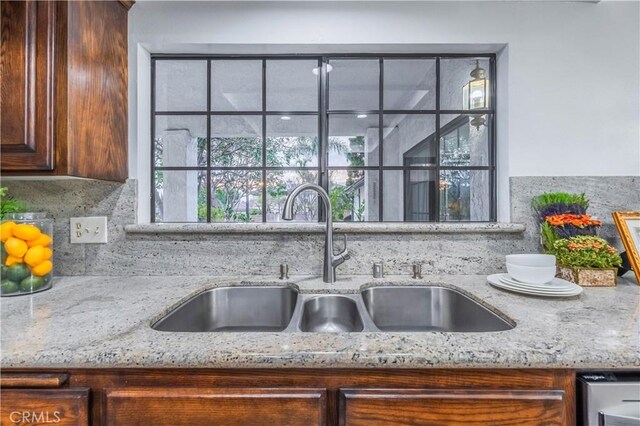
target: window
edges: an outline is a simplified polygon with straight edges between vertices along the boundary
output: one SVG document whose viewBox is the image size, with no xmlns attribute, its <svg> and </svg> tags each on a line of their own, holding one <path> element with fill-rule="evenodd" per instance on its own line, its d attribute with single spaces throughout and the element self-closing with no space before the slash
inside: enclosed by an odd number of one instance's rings
<svg viewBox="0 0 640 426">
<path fill-rule="evenodd" d="M 159 55 L 152 57 L 152 222 L 279 222 L 284 202 L 292 188 L 304 182 L 318 183 L 329 192 L 335 221 L 396 221 L 419 222 L 458 221 L 496 221 L 495 186 L 495 57 L 491 55 L 435 55 L 217 56 L 181 56 Z M 297 197 L 294 220 L 308 222 L 323 220 L 323 214 L 315 193 L 307 192 Z M 470 73 L 479 66 L 485 70 L 487 81 L 482 87 L 490 89 L 485 103 L 472 99 L 479 109 L 468 110 Z"/>
</svg>

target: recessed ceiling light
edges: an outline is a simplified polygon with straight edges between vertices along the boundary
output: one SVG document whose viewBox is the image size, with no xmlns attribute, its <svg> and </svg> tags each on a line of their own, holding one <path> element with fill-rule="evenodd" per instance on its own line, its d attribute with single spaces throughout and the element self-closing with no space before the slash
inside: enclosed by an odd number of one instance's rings
<svg viewBox="0 0 640 426">
<path fill-rule="evenodd" d="M 289 116 L 281 116 L 280 119 L 283 120 L 289 120 L 292 118 Z"/>
<path fill-rule="evenodd" d="M 367 118 L 367 114 L 358 114 L 357 117 L 359 119 Z"/>
<path fill-rule="evenodd" d="M 318 75 L 321 67 L 316 67 L 312 69 L 312 73 L 315 75 Z M 327 73 L 331 72 L 333 70 L 333 66 L 329 64 L 326 64 L 327 69 Z"/>
</svg>

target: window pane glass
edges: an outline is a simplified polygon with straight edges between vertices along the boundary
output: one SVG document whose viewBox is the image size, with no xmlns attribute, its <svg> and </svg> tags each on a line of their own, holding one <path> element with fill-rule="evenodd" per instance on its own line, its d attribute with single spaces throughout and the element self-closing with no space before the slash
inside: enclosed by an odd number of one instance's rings
<svg viewBox="0 0 640 426">
<path fill-rule="evenodd" d="M 262 222 L 261 201 L 262 173 L 258 171 L 228 170 L 223 171 L 213 171 L 211 174 L 211 183 L 212 187 L 211 194 L 212 199 L 211 212 L 211 222 Z"/>
<path fill-rule="evenodd" d="M 235 115 L 231 116 L 221 115 L 211 116 L 212 155 L 211 160 L 213 166 L 238 167 L 258 167 L 262 165 L 262 116 L 241 116 Z"/>
<path fill-rule="evenodd" d="M 489 221 L 490 215 L 489 172 L 486 170 L 444 170 L 440 172 L 440 221 Z"/>
<path fill-rule="evenodd" d="M 407 59 L 389 60 L 385 59 L 383 63 L 384 65 L 384 108 L 396 110 L 418 110 L 435 109 L 435 88 L 436 82 L 435 59 Z"/>
<path fill-rule="evenodd" d="M 470 74 L 476 67 L 476 58 L 457 58 L 455 59 L 442 59 L 440 62 L 440 81 L 441 85 L 440 102 L 440 109 L 447 110 L 459 110 L 468 109 L 470 104 L 466 95 L 463 103 L 463 89 L 466 84 L 475 79 Z M 478 59 L 478 63 L 481 68 L 485 70 L 485 75 L 487 80 L 486 93 L 484 95 L 484 84 L 480 87 L 473 86 L 469 96 L 479 102 L 470 105 L 483 105 L 486 98 L 486 105 L 489 107 L 488 97 L 490 92 L 488 82 L 490 78 L 490 63 L 488 58 Z"/>
<path fill-rule="evenodd" d="M 334 170 L 329 172 L 329 194 L 332 206 L 333 214 L 333 221 L 344 222 L 378 221 L 378 198 L 379 172 L 366 170 Z"/>
<path fill-rule="evenodd" d="M 217 111 L 256 111 L 262 109 L 262 60 L 211 60 L 211 95 L 212 110 Z"/>
<path fill-rule="evenodd" d="M 206 172 L 202 171 L 155 171 L 155 222 L 199 222 L 206 221 Z"/>
<path fill-rule="evenodd" d="M 203 60 L 156 60 L 155 65 L 156 76 L 155 87 L 155 104 L 156 111 L 206 111 L 207 107 L 207 62 Z"/>
<path fill-rule="evenodd" d="M 299 170 L 295 171 L 271 171 L 267 172 L 267 222 L 276 222 L 283 221 L 282 216 L 282 209 L 289 193 L 296 187 L 303 183 L 317 183 L 318 177 L 316 171 Z M 318 222 L 318 206 L 317 193 L 313 191 L 304 191 L 297 196 L 294 202 L 294 222 Z"/>
<path fill-rule="evenodd" d="M 318 66 L 318 60 L 268 60 L 266 64 L 266 85 L 267 111 L 318 111 L 318 104 L 319 73 L 314 73 Z"/>
<path fill-rule="evenodd" d="M 318 117 L 314 115 L 288 115 L 286 116 L 267 116 L 267 166 L 272 167 L 318 167 Z"/>
<path fill-rule="evenodd" d="M 206 136 L 206 116 L 170 116 L 155 116 L 154 161 L 156 166 L 181 167 L 206 166 L 207 151 Z"/>
<path fill-rule="evenodd" d="M 329 63 L 333 69 L 328 74 L 329 102 L 329 110 L 379 110 L 379 59 L 358 60 L 346 59 L 332 59 Z"/>
<path fill-rule="evenodd" d="M 437 194 L 435 187 L 435 172 L 431 170 L 385 170 L 383 177 L 383 215 L 384 221 L 409 222 L 426 222 L 435 220 L 435 198 Z"/>
<path fill-rule="evenodd" d="M 385 166 L 435 166 L 437 147 L 435 135 L 435 115 L 401 114 L 394 115 L 384 114 L 384 148 L 383 153 Z"/>
<path fill-rule="evenodd" d="M 328 165 L 333 167 L 356 166 L 377 166 L 379 162 L 379 115 L 351 114 L 331 114 L 329 118 L 328 161 Z"/>
<path fill-rule="evenodd" d="M 489 163 L 489 136 L 488 125 L 491 118 L 489 114 L 483 115 L 441 115 L 440 146 L 441 165 L 446 166 L 487 166 Z"/>
</svg>

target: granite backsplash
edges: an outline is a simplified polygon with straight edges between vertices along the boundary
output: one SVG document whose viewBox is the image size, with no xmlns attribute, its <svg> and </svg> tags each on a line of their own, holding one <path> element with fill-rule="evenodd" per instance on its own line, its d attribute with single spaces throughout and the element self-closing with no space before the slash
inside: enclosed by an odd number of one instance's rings
<svg viewBox="0 0 640 426">
<path fill-rule="evenodd" d="M 218 234 L 190 238 L 183 235 L 164 235 L 151 238 L 125 232 L 124 226 L 136 223 L 136 180 L 130 180 L 124 184 L 78 179 L 57 179 L 53 180 L 4 180 L 2 185 L 9 187 L 10 193 L 26 201 L 32 211 L 47 211 L 54 219 L 54 255 L 56 275 L 261 275 L 277 276 L 280 263 L 288 263 L 292 274 L 321 274 L 324 236 L 318 233 Z M 502 269 L 504 254 L 537 251 L 539 246 L 537 231 L 529 208 L 531 196 L 547 191 L 585 192 L 591 200 L 590 213 L 603 220 L 601 235 L 619 246 L 619 242 L 610 212 L 617 210 L 640 210 L 640 177 L 515 177 L 510 179 L 511 205 L 511 222 L 527 224 L 525 232 L 485 233 L 420 233 L 416 234 L 366 233 L 349 235 L 349 248 L 352 258 L 339 267 L 339 274 L 370 274 L 372 262 L 383 261 L 389 274 L 409 274 L 412 263 L 422 263 L 424 274 L 488 274 Z M 79 216 L 108 216 L 108 244 L 73 245 L 69 243 L 69 218 Z"/>
</svg>

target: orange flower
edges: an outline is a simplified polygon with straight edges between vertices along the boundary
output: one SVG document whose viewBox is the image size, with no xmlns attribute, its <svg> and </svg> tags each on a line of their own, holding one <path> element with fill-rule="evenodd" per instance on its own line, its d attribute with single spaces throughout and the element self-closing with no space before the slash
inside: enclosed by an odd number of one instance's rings
<svg viewBox="0 0 640 426">
<path fill-rule="evenodd" d="M 559 215 L 546 216 L 545 221 L 555 227 L 570 225 L 581 228 L 589 226 L 600 226 L 601 222 L 596 219 L 592 219 L 590 215 L 559 214 Z"/>
</svg>

